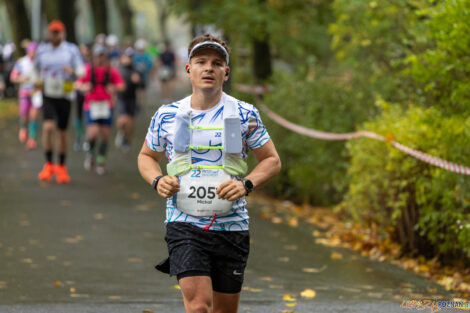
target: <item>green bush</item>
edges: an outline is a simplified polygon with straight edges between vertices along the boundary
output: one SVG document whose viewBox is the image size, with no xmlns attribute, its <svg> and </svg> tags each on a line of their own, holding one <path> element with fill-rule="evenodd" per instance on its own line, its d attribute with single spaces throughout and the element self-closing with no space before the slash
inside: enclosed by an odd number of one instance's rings
<svg viewBox="0 0 470 313">
<path fill-rule="evenodd" d="M 338 133 L 355 131 L 355 126 L 375 115 L 376 110 L 373 99 L 372 91 L 367 83 L 362 83 L 357 79 L 352 85 L 349 77 L 340 77 L 330 72 L 318 70 L 315 77 L 282 73 L 277 73 L 273 81 L 275 87 L 273 91 L 267 94 L 264 99 L 265 104 L 273 111 L 292 122 L 309 128 Z M 309 202 L 318 205 L 328 205 L 335 204 L 341 201 L 344 190 L 347 185 L 346 172 L 349 160 L 345 150 L 345 142 L 341 142 L 319 140 L 300 135 L 284 128 L 269 120 L 266 116 L 262 114 L 263 122 L 267 125 L 268 130 L 274 141 L 283 163 L 283 169 L 274 182 L 269 184 L 267 189 L 278 196 L 285 197 L 298 202 Z"/>
<path fill-rule="evenodd" d="M 389 144 L 368 139 L 363 139 L 349 142 L 347 147 L 351 157 L 349 190 L 340 208 L 351 215 L 356 220 L 367 224 L 376 223 L 383 230 L 393 227 L 396 238 L 410 251 L 432 255 L 436 253 L 452 256 L 464 255 L 470 258 L 470 177 L 454 173 L 426 164 L 403 153 Z M 406 111 L 395 105 L 390 105 L 382 102 L 383 113 L 373 121 L 365 123 L 365 128 L 388 137 L 410 147 L 458 164 L 468 165 L 470 150 L 470 117 L 455 116 L 445 117 L 439 110 L 432 108 L 411 107 Z"/>
</svg>

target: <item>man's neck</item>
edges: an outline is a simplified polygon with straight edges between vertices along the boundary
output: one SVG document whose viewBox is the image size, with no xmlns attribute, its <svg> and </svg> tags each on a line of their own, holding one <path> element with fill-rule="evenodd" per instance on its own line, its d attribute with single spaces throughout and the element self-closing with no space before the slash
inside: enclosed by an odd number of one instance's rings
<svg viewBox="0 0 470 313">
<path fill-rule="evenodd" d="M 222 95 L 222 88 L 221 88 L 217 91 L 209 91 L 205 92 L 201 90 L 197 89 L 193 89 L 193 93 L 191 99 L 191 108 L 197 110 L 208 110 L 212 108 L 218 104 L 221 99 Z"/>
</svg>

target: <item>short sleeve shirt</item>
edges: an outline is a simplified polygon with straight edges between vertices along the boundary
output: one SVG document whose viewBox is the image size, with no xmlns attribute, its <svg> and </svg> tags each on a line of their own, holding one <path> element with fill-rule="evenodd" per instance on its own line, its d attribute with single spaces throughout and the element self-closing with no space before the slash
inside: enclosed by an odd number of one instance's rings
<svg viewBox="0 0 470 313">
<path fill-rule="evenodd" d="M 173 147 L 175 127 L 175 116 L 182 104 L 181 100 L 159 108 L 152 118 L 146 137 L 146 144 L 152 150 L 158 152 L 166 151 L 167 158 L 171 162 L 175 155 Z M 242 140 L 243 147 L 242 158 L 247 158 L 249 149 L 255 149 L 264 145 L 271 138 L 261 120 L 258 110 L 252 105 L 236 99 L 241 122 Z M 249 217 L 246 208 L 246 201 L 244 197 L 233 202 L 232 212 L 226 215 L 216 217 L 210 230 L 231 231 L 247 230 Z M 211 109 L 203 111 L 192 109 L 191 122 L 192 126 L 223 126 L 224 93 L 221 101 Z M 187 222 L 201 228 L 208 226 L 213 217 L 195 217 L 179 211 L 173 198 L 169 198 L 167 202 L 165 223 L 172 222 Z M 223 165 L 222 151 L 215 149 L 207 150 L 192 150 L 192 165 Z M 221 146 L 223 134 L 220 130 L 204 131 L 194 131 L 192 137 L 192 146 Z"/>
</svg>

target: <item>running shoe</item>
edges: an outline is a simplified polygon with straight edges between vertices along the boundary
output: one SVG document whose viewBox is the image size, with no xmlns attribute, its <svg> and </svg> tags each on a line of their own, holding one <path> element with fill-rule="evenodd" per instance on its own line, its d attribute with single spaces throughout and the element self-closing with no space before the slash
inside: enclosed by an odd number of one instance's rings
<svg viewBox="0 0 470 313">
<path fill-rule="evenodd" d="M 35 149 L 37 146 L 37 144 L 35 140 L 31 138 L 29 138 L 26 144 L 29 149 Z"/>
<path fill-rule="evenodd" d="M 123 145 L 124 139 L 124 134 L 122 130 L 118 130 L 116 134 L 115 141 L 115 145 L 118 149 L 119 148 Z"/>
<path fill-rule="evenodd" d="M 84 162 L 84 166 L 85 170 L 90 171 L 94 166 L 94 158 L 93 154 L 89 153 L 86 153 Z"/>
<path fill-rule="evenodd" d="M 67 172 L 66 166 L 64 165 L 58 165 L 56 166 L 55 167 L 56 181 L 61 184 L 64 183 L 69 183 L 70 181 L 70 177 Z"/>
<path fill-rule="evenodd" d="M 96 168 L 96 173 L 101 176 L 102 175 L 106 174 L 105 163 L 97 163 Z"/>
<path fill-rule="evenodd" d="M 43 167 L 43 168 L 39 174 L 38 175 L 39 180 L 50 181 L 50 180 L 54 174 L 54 164 L 51 162 L 47 162 Z"/>
<path fill-rule="evenodd" d="M 20 128 L 19 134 L 19 138 L 20 142 L 25 143 L 27 141 L 28 137 L 28 132 L 26 128 Z"/>
</svg>

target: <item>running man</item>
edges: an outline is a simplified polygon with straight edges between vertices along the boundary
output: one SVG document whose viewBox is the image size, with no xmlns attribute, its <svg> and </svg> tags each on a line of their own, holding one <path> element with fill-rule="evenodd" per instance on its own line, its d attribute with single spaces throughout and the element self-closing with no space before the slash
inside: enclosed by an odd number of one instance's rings
<svg viewBox="0 0 470 313">
<path fill-rule="evenodd" d="M 88 142 L 88 150 L 86 154 L 84 165 L 86 170 L 91 170 L 95 164 L 95 147 L 98 137 L 100 137 L 100 144 L 96 161 L 96 170 L 97 174 L 101 175 L 105 174 L 105 168 L 106 156 L 111 129 L 113 114 L 113 104 L 112 97 L 115 92 L 124 90 L 125 86 L 124 82 L 119 72 L 115 67 L 111 66 L 108 57 L 108 52 L 104 45 L 95 45 L 93 48 L 93 56 L 92 63 L 86 67 L 86 74 L 76 81 L 76 88 L 82 91 L 85 95 L 84 108 L 86 127 Z"/>
<path fill-rule="evenodd" d="M 192 95 L 171 104 L 162 106 L 152 118 L 145 142 L 138 157 L 138 165 L 141 175 L 162 197 L 167 198 L 166 217 L 166 238 L 170 257 L 156 266 L 158 270 L 177 277 L 183 296 L 186 312 L 223 312 L 232 313 L 237 311 L 249 249 L 248 215 L 245 198 L 252 190 L 266 183 L 280 171 L 281 163 L 275 147 L 262 122 L 258 110 L 253 106 L 225 94 L 222 89 L 223 84 L 229 77 L 229 51 L 226 44 L 220 38 L 209 35 L 193 38 L 188 48 L 189 62 L 186 66 L 187 75 L 192 85 Z M 253 152 L 258 162 L 255 168 L 245 177 L 247 167 L 245 161 L 249 149 Z M 166 152 L 168 158 L 167 175 L 163 175 L 159 164 Z"/>
<path fill-rule="evenodd" d="M 134 52 L 132 48 L 128 47 L 123 53 L 120 58 L 120 63 L 119 70 L 125 82 L 126 86 L 125 90 L 117 94 L 118 115 L 117 126 L 117 132 L 115 142 L 116 147 L 121 148 L 125 152 L 129 151 L 132 138 L 134 133 L 135 125 L 135 116 L 137 109 L 136 91 L 139 85 L 141 79 L 139 73 L 134 69 L 133 62 L 133 56 Z"/>
<path fill-rule="evenodd" d="M 32 96 L 35 88 L 34 85 L 34 59 L 37 45 L 34 41 L 28 44 L 26 51 L 26 55 L 18 60 L 15 64 L 13 69 L 10 75 L 10 79 L 12 82 L 20 84 L 18 97 L 19 99 L 20 126 L 19 137 L 20 142 L 25 143 L 29 149 L 33 149 L 36 147 L 37 119 L 39 108 L 33 105 Z"/>
<path fill-rule="evenodd" d="M 173 88 L 172 83 L 175 77 L 176 72 L 175 69 L 175 65 L 176 59 L 175 54 L 172 49 L 170 42 L 166 41 L 164 50 L 159 57 L 159 61 L 158 72 L 161 84 L 161 92 L 163 99 L 164 103 L 169 100 L 172 95 L 172 90 Z"/>
<path fill-rule="evenodd" d="M 65 165 L 67 146 L 67 130 L 71 108 L 71 101 L 73 94 L 73 83 L 76 78 L 83 75 L 84 71 L 83 63 L 78 48 L 75 44 L 65 41 L 65 26 L 61 21 L 55 20 L 48 25 L 48 31 L 49 43 L 40 45 L 37 51 L 35 61 L 36 68 L 39 72 L 39 76 L 42 82 L 43 90 L 43 119 L 44 119 L 42 131 L 43 144 L 45 151 L 46 163 L 38 176 L 39 180 L 49 181 L 55 173 L 57 183 L 70 183 L 70 178 Z M 53 162 L 53 144 L 56 127 L 57 125 L 59 136 L 59 163 L 56 167 Z"/>
</svg>

